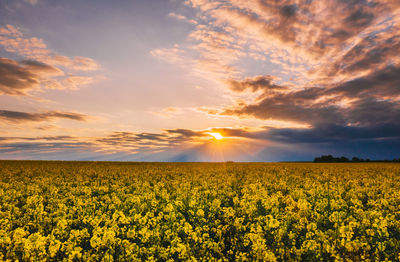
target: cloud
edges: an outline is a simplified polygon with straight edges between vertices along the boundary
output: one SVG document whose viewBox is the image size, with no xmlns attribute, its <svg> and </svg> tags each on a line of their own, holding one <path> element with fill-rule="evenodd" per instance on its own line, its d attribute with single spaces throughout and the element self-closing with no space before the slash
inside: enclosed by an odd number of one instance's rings
<svg viewBox="0 0 400 262">
<path fill-rule="evenodd" d="M 151 112 L 152 114 L 165 118 L 170 118 L 179 115 L 183 113 L 183 109 L 179 107 L 165 107 L 167 108 L 163 108 L 161 111 L 155 112 Z"/>
<path fill-rule="evenodd" d="M 65 90 L 63 89 L 76 90 L 82 86 L 91 84 L 100 78 L 98 77 L 94 76 L 79 76 L 70 74 L 66 76 L 63 71 L 56 67 L 34 60 L 27 60 L 17 61 L 0 57 L 0 94 L 13 95 L 27 95 L 30 91 L 40 89 L 52 89 Z"/>
<path fill-rule="evenodd" d="M 314 106 L 305 104 L 307 100 L 295 102 L 296 96 L 302 94 L 291 94 L 289 95 L 277 95 L 271 98 L 267 98 L 258 103 L 237 107 L 239 108 L 229 108 L 222 112 L 223 115 L 253 116 L 260 119 L 271 120 L 280 120 L 314 124 L 329 123 L 333 122 L 342 123 L 345 121 L 339 111 L 339 109 L 333 106 L 324 106 L 318 105 Z"/>
<path fill-rule="evenodd" d="M 264 90 L 262 91 L 266 92 L 271 89 L 279 90 L 282 89 L 287 89 L 286 87 L 274 84 L 275 79 L 276 78 L 270 75 L 267 75 L 263 76 L 249 77 L 239 81 L 235 80 L 231 80 L 233 79 L 227 81 L 228 84 L 232 90 L 238 92 L 242 92 L 246 90 L 251 90 L 249 91 L 255 92 L 259 90 Z"/>
<path fill-rule="evenodd" d="M 10 122 L 21 123 L 32 121 L 36 122 L 41 121 L 51 121 L 57 119 L 66 119 L 78 121 L 83 121 L 83 122 L 88 120 L 88 116 L 83 114 L 71 112 L 53 111 L 48 111 L 40 113 L 34 113 L 14 111 L 4 110 L 0 110 L 0 119 L 5 120 Z"/>
<path fill-rule="evenodd" d="M 198 23 L 196 21 L 192 19 L 188 19 L 186 16 L 174 13 L 175 12 L 172 12 L 168 14 L 168 16 L 174 18 L 178 20 L 185 21 L 189 23 L 194 24 L 194 25 Z"/>
<path fill-rule="evenodd" d="M 43 141 L 41 140 L 48 141 L 69 141 L 74 140 L 77 138 L 70 136 L 45 136 L 41 137 L 0 137 L 0 141 Z"/>
<path fill-rule="evenodd" d="M 52 55 L 54 56 L 41 57 L 36 56 L 35 58 L 47 63 L 55 66 L 59 66 L 75 71 L 95 71 L 100 69 L 100 65 L 90 58 L 77 56 L 73 58 L 70 58 L 65 56 L 57 55 Z"/>
<path fill-rule="evenodd" d="M 266 96 L 260 101 L 256 103 L 243 105 L 231 108 L 227 108 L 223 114 L 235 115 L 250 115 L 262 119 L 280 119 L 304 122 L 312 124 L 319 124 L 324 123 L 350 125 L 372 125 L 373 123 L 397 121 L 397 117 L 400 112 L 399 100 L 400 96 L 399 88 L 400 82 L 400 67 L 390 65 L 383 69 L 373 72 L 369 75 L 338 84 L 319 87 L 312 87 L 297 91 L 288 91 L 288 87 L 285 92 L 275 92 L 271 91 L 271 85 L 270 81 L 258 81 L 257 89 L 265 89 Z M 254 86 L 248 86 L 248 83 L 255 83 L 254 79 L 247 79 L 240 82 L 232 82 L 241 87 L 235 90 L 243 90 L 246 88 L 254 88 Z M 278 88 L 277 89 L 285 90 L 285 87 Z"/>
<path fill-rule="evenodd" d="M 327 94 L 335 93 L 343 96 L 350 97 L 357 97 L 361 96 L 366 97 L 378 97 L 383 100 L 386 97 L 395 97 L 400 95 L 400 89 L 399 91 L 400 81 L 400 66 L 389 65 L 381 70 L 375 70 L 370 74 L 366 76 L 351 80 L 338 85 L 334 88 L 326 91 Z"/>
<path fill-rule="evenodd" d="M 16 54 L 23 57 L 22 61 L 18 61 L 6 58 L 0 58 L 0 94 L 15 95 L 26 95 L 30 91 L 37 88 L 62 89 L 77 89 L 82 86 L 92 83 L 99 78 L 98 76 L 84 75 L 79 75 L 80 72 L 92 72 L 100 69 L 100 65 L 92 59 L 87 57 L 77 56 L 72 58 L 54 53 L 46 45 L 43 40 L 35 37 L 29 38 L 24 37 L 23 33 L 16 27 L 11 25 L 0 27 L 0 44 L 7 52 Z"/>
<path fill-rule="evenodd" d="M 0 58 L 0 93 L 11 95 L 23 95 L 27 92 L 33 89 L 40 87 L 41 84 L 46 78 L 63 75 L 63 72 L 57 68 L 37 61 L 30 60 L 26 60 L 18 62 L 10 59 L 4 58 Z"/>
<path fill-rule="evenodd" d="M 185 52 L 177 47 L 172 47 L 174 48 L 166 48 L 154 49 L 150 51 L 150 54 L 155 57 L 157 57 L 167 62 L 172 63 L 176 63 L 184 61 L 183 54 Z"/>
<path fill-rule="evenodd" d="M 399 134 L 400 129 L 400 125 L 387 123 L 389 124 L 362 127 L 354 126 L 328 125 L 319 126 L 312 128 L 300 128 L 296 129 L 290 128 L 272 128 L 266 129 L 262 135 L 262 137 L 277 141 L 288 143 L 334 143 L 341 142 L 358 141 L 360 142 L 370 140 L 380 140 L 384 139 L 399 140 L 400 138 Z"/>
<path fill-rule="evenodd" d="M 398 5 L 396 1 L 366 1 L 362 0 L 346 1 L 337 0 L 317 1 L 300 0 L 274 1 L 245 1 L 241 0 L 223 1 L 214 1 L 203 0 L 199 1 L 186 1 L 186 4 L 201 11 L 198 20 L 198 25 L 189 37 L 197 41 L 191 48 L 199 51 L 200 60 L 212 61 L 226 68 L 234 67 L 237 72 L 241 72 L 239 60 L 246 55 L 260 61 L 279 64 L 285 69 L 281 71 L 280 75 L 289 74 L 296 77 L 296 82 L 315 81 L 321 81 L 329 77 L 336 82 L 364 76 L 367 65 L 385 67 L 393 54 L 399 53 L 392 42 L 397 42 L 397 36 L 400 20 L 397 11 Z M 213 35 L 223 35 L 227 41 L 222 41 Z M 377 43 L 373 45 L 367 44 L 372 38 Z M 218 72 L 215 76 L 223 78 L 223 74 Z M 307 71 L 314 72 L 310 75 Z"/>
<path fill-rule="evenodd" d="M 0 27 L 0 35 L 6 35 L 14 37 L 21 37 L 23 36 L 21 32 L 15 27 L 11 25 L 7 24 L 6 26 L 2 27 Z M 0 38 L 0 39 L 4 40 L 6 38 Z"/>
<path fill-rule="evenodd" d="M 43 58 L 47 57 L 51 55 L 51 51 L 47 47 L 43 40 L 35 37 L 29 38 L 25 38 L 22 33 L 18 28 L 11 25 L 7 25 L 0 29 L 0 44 L 4 47 L 7 52 L 20 54 L 22 56 L 33 59 L 37 59 L 38 57 Z"/>
<path fill-rule="evenodd" d="M 80 76 L 70 75 L 62 79 L 58 80 L 46 79 L 48 80 L 43 81 L 45 87 L 49 89 L 53 89 L 64 90 L 66 89 L 71 90 L 77 90 L 81 87 L 87 85 L 89 85 L 97 81 L 103 77 L 97 76 Z"/>
<path fill-rule="evenodd" d="M 344 1 L 338 0 L 316 1 L 300 0 L 268 1 L 256 0 L 252 1 L 234 0 L 229 1 L 219 0 L 191 0 L 184 3 L 199 12 L 193 18 L 197 23 L 185 43 L 180 43 L 172 48 L 163 48 L 150 51 L 152 55 L 191 70 L 191 74 L 214 82 L 219 86 L 224 85 L 231 91 L 230 98 L 234 101 L 239 96 L 248 102 L 248 107 L 244 108 L 241 113 L 236 110 L 243 105 L 226 108 L 225 113 L 230 115 L 234 114 L 243 116 L 250 115 L 263 119 L 270 119 L 272 114 L 258 111 L 257 104 L 267 104 L 267 96 L 278 103 L 263 109 L 283 112 L 272 116 L 273 120 L 282 115 L 285 120 L 293 121 L 295 112 L 300 118 L 296 122 L 321 122 L 325 118 L 341 120 L 342 114 L 337 107 L 337 103 L 345 104 L 353 98 L 340 95 L 340 101 L 332 101 L 333 97 L 339 94 L 327 94 L 313 96 L 320 102 L 327 99 L 333 102 L 326 107 L 313 105 L 304 108 L 298 96 L 295 108 L 286 109 L 283 102 L 278 99 L 285 99 L 290 102 L 290 93 L 295 93 L 300 90 L 309 90 L 327 89 L 368 76 L 377 71 L 399 63 L 400 39 L 397 33 L 400 28 L 400 16 L 397 12 L 397 1 L 366 1 L 362 0 Z M 170 12 L 169 16 L 181 20 L 190 18 Z M 316 121 L 308 121 L 301 113 L 317 117 Z M 249 102 L 255 95 L 250 93 L 261 94 L 253 104 Z M 291 95 L 297 96 L 311 94 L 310 90 Z M 265 67 L 267 72 L 259 73 Z M 215 113 L 221 110 L 209 109 Z M 257 76 L 251 75 L 255 71 Z M 320 113 L 324 116 L 318 117 Z"/>
</svg>

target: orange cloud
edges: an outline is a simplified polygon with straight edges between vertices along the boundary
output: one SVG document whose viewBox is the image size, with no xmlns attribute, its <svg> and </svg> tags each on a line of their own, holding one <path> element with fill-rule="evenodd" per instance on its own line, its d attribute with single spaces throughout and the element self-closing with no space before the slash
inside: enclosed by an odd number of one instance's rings
<svg viewBox="0 0 400 262">
<path fill-rule="evenodd" d="M 178 14 L 172 12 L 168 14 L 168 16 L 174 18 L 178 20 L 185 21 L 195 25 L 196 24 L 198 23 L 196 21 L 192 19 L 188 19 L 186 16 Z"/>
<path fill-rule="evenodd" d="M 25 95 L 31 90 L 40 88 L 61 89 L 78 89 L 80 86 L 89 84 L 99 77 L 89 76 L 82 76 L 76 75 L 76 72 L 85 71 L 95 71 L 101 68 L 92 58 L 78 56 L 72 58 L 56 54 L 47 48 L 46 44 L 40 39 L 34 37 L 30 38 L 26 38 L 18 28 L 11 25 L 0 27 L 0 44 L 4 47 L 7 52 L 16 53 L 25 58 L 21 63 L 7 58 L 0 58 L 0 92 L 4 94 L 13 95 Z"/>
<path fill-rule="evenodd" d="M 177 47 L 172 47 L 174 48 L 168 48 L 154 49 L 150 51 L 150 54 L 155 57 L 157 57 L 170 63 L 176 63 L 184 61 L 184 55 L 183 57 L 184 52 L 183 50 Z"/>
<path fill-rule="evenodd" d="M 10 59 L 4 58 L 0 58 L 0 94 L 15 95 L 24 95 L 28 92 L 33 89 L 39 88 L 44 81 L 49 78 L 57 76 L 62 76 L 63 72 L 57 68 L 40 62 L 29 60 L 18 62 Z"/>
</svg>

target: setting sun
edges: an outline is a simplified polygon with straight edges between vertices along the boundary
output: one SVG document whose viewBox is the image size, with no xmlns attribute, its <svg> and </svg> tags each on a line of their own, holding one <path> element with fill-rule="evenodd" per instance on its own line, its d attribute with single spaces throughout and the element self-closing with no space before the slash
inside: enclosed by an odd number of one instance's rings
<svg viewBox="0 0 400 262">
<path fill-rule="evenodd" d="M 207 133 L 217 140 L 220 140 L 224 138 L 220 133 L 213 133 L 209 132 L 211 133 Z"/>
</svg>

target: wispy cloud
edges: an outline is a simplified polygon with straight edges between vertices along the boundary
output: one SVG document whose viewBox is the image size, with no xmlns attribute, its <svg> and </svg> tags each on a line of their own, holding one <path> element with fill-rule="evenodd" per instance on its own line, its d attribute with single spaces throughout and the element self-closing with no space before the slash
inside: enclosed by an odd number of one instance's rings
<svg viewBox="0 0 400 262">
<path fill-rule="evenodd" d="M 87 121 L 89 117 L 83 114 L 73 112 L 53 111 L 49 111 L 38 113 L 22 112 L 18 111 L 0 110 L 0 119 L 12 122 L 23 123 L 29 121 L 49 121 L 57 119 L 66 119 L 78 121 Z"/>
<path fill-rule="evenodd" d="M 150 51 L 150 54 L 155 57 L 157 57 L 170 63 L 174 63 L 183 62 L 184 60 L 184 50 L 181 49 L 176 46 L 171 48 L 166 48 L 154 49 Z"/>
<path fill-rule="evenodd" d="M 186 16 L 179 14 L 177 14 L 173 12 L 172 12 L 168 14 L 168 16 L 174 18 L 178 20 L 184 21 L 195 25 L 196 24 L 198 23 L 196 21 L 192 19 L 188 19 Z"/>
</svg>

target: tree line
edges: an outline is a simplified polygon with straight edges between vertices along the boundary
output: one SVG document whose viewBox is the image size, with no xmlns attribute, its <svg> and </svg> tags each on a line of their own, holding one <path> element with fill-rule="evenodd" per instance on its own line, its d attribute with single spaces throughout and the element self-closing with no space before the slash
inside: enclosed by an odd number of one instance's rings
<svg viewBox="0 0 400 262">
<path fill-rule="evenodd" d="M 313 162 L 318 163 L 332 163 L 351 162 L 359 163 L 362 162 L 400 162 L 400 158 L 395 158 L 391 160 L 372 160 L 368 158 L 366 159 L 361 158 L 357 157 L 353 157 L 350 159 L 346 157 L 343 156 L 339 157 L 335 157 L 331 155 L 323 155 L 319 157 L 315 157 Z"/>
</svg>

